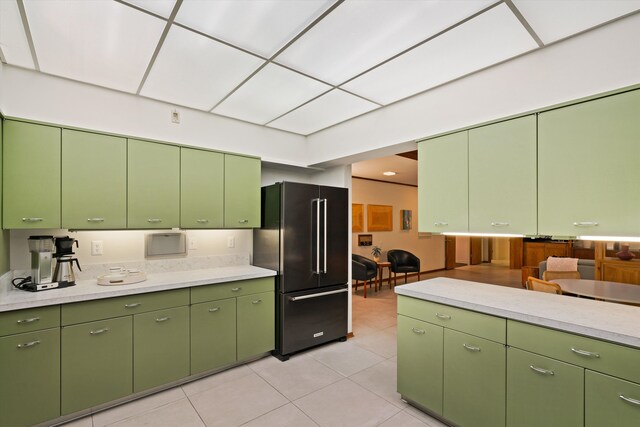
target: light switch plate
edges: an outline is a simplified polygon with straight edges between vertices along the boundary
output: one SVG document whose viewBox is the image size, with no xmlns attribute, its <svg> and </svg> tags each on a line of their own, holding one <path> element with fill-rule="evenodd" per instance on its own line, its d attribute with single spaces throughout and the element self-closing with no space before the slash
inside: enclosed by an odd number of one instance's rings
<svg viewBox="0 0 640 427">
<path fill-rule="evenodd" d="M 228 236 L 227 241 L 227 247 L 230 248 L 234 248 L 235 246 L 235 237 L 233 236 Z"/>
<path fill-rule="evenodd" d="M 103 241 L 99 240 L 92 240 L 91 243 L 91 255 L 94 256 L 98 256 L 103 255 Z"/>
</svg>

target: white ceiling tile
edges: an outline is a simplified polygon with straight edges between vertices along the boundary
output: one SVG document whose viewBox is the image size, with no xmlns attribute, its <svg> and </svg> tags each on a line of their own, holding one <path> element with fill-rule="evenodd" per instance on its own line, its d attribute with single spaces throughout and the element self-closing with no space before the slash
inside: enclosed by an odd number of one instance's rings
<svg viewBox="0 0 640 427">
<path fill-rule="evenodd" d="M 203 110 L 209 110 L 262 64 L 263 60 L 255 56 L 248 54 L 182 28 L 173 26 L 170 30 L 140 94 L 153 98 Z"/>
<path fill-rule="evenodd" d="M 260 124 L 264 124 L 322 93 L 331 90 L 330 86 L 277 65 L 270 63 L 212 111 L 216 113 Z"/>
<path fill-rule="evenodd" d="M 330 6 L 332 0 L 308 0 L 302 1 L 280 0 L 225 0 L 209 1 L 185 0 L 181 6 L 175 21 L 184 25 L 246 49 L 263 56 L 269 57 L 301 31 Z"/>
<path fill-rule="evenodd" d="M 634 0 L 513 0 L 514 3 L 534 30 L 544 43 L 549 43 L 588 29 L 616 18 L 640 9 L 640 1 Z"/>
<path fill-rule="evenodd" d="M 372 110 L 378 108 L 378 105 L 340 90 L 336 89 L 308 103 L 286 115 L 268 124 L 268 126 L 301 134 L 306 135 Z"/>
<path fill-rule="evenodd" d="M 444 83 L 538 47 L 536 43 L 506 5 L 502 4 L 401 56 L 344 85 L 345 89 L 386 105 L 387 104 Z"/>
<path fill-rule="evenodd" d="M 128 3 L 133 4 L 141 8 L 149 11 L 161 16 L 165 18 L 169 17 L 175 5 L 176 0 L 124 0 Z"/>
<path fill-rule="evenodd" d="M 21 19 L 18 7 L 16 1 L 0 1 L 0 47 L 8 64 L 34 69 L 34 65 L 28 42 Z"/>
<path fill-rule="evenodd" d="M 135 92 L 142 79 L 165 25 L 163 21 L 116 2 L 82 2 L 70 0 L 53 0 L 45 1 L 25 0 L 25 6 L 40 67 L 43 72 L 130 92 Z"/>
<path fill-rule="evenodd" d="M 320 22 L 277 57 L 276 61 L 314 76 L 333 84 L 340 84 L 391 57 L 481 10 L 495 1 L 489 0 L 425 0 L 421 1 L 407 0 L 352 0 L 341 4 Z"/>
</svg>

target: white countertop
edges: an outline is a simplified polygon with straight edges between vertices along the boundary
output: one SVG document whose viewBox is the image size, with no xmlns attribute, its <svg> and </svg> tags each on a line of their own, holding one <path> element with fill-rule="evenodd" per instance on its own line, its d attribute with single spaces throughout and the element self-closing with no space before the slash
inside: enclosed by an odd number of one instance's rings
<svg viewBox="0 0 640 427">
<path fill-rule="evenodd" d="M 395 292 L 398 294 L 453 306 L 524 322 L 640 348 L 640 307 L 578 298 L 562 295 L 550 294 L 500 286 L 447 278 L 437 278 L 395 287 Z"/>
<path fill-rule="evenodd" d="M 115 297 L 127 295 L 161 291 L 248 279 L 275 276 L 275 271 L 249 265 L 225 267 L 154 274 L 148 274 L 146 281 L 129 285 L 109 286 L 100 286 L 95 279 L 77 281 L 75 286 L 36 292 L 30 292 L 17 289 L 10 285 L 0 287 L 0 312 L 36 307 Z"/>
</svg>

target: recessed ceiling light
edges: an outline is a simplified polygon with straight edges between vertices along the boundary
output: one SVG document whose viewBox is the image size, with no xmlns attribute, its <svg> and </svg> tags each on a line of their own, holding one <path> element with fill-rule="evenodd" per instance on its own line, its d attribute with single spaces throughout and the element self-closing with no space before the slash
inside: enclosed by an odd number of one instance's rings
<svg viewBox="0 0 640 427">
<path fill-rule="evenodd" d="M 384 174 L 382 175 L 389 176 L 393 176 L 397 174 L 396 172 L 392 171 L 387 171 L 382 173 Z"/>
</svg>

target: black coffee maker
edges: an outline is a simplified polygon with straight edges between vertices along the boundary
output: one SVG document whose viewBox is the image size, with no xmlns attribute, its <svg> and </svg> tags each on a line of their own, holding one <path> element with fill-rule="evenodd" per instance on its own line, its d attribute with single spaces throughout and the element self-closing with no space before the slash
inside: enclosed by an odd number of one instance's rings
<svg viewBox="0 0 640 427">
<path fill-rule="evenodd" d="M 75 262 L 79 270 L 82 272 L 78 259 L 74 257 L 73 246 L 74 242 L 78 248 L 79 246 L 78 241 L 75 239 L 68 236 L 56 237 L 54 242 L 56 249 L 56 251 L 53 256 L 57 261 L 54 273 L 53 280 L 59 283 L 58 287 L 72 286 L 75 285 L 75 275 L 73 267 L 73 263 Z"/>
</svg>

